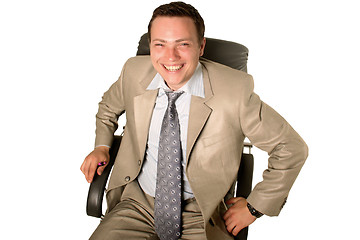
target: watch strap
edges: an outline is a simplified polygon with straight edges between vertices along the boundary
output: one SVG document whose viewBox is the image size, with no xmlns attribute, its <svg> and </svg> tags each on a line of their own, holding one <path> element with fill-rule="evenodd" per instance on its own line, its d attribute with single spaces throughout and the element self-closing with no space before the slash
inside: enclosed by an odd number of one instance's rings
<svg viewBox="0 0 360 240">
<path fill-rule="evenodd" d="M 263 216 L 263 213 L 260 212 L 255 209 L 251 204 L 247 203 L 247 206 L 251 214 L 257 218 L 261 218 L 259 217 Z"/>
</svg>

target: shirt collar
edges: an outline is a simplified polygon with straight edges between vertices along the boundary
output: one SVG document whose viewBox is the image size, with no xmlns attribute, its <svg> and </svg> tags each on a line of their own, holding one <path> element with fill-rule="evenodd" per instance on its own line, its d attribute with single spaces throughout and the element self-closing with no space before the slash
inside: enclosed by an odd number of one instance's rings
<svg viewBox="0 0 360 240">
<path fill-rule="evenodd" d="M 197 96 L 204 98 L 205 98 L 203 79 L 202 68 L 202 66 L 199 62 L 193 75 L 187 83 L 178 90 L 179 91 L 183 91 L 192 95 Z M 159 88 L 165 90 L 170 90 L 168 86 L 165 83 L 165 82 L 159 73 L 157 73 L 147 88 L 147 90 L 154 90 Z"/>
</svg>

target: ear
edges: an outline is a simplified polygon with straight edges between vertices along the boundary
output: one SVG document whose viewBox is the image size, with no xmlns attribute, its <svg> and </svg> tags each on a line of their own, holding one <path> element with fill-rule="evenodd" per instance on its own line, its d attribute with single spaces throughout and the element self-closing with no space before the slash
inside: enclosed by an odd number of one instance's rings
<svg viewBox="0 0 360 240">
<path fill-rule="evenodd" d="M 204 52 L 204 50 L 206 42 L 206 38 L 203 38 L 202 42 L 201 40 L 200 49 L 200 56 L 203 56 Z"/>
</svg>

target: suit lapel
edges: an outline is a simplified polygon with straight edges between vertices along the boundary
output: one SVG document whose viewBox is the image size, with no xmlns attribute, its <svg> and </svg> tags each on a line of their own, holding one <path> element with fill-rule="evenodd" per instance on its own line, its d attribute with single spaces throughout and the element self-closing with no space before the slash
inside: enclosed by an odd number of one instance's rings
<svg viewBox="0 0 360 240">
<path fill-rule="evenodd" d="M 207 120 L 211 114 L 212 110 L 206 103 L 206 102 L 213 97 L 213 93 L 211 87 L 209 76 L 207 71 L 203 64 L 203 77 L 205 93 L 205 98 L 198 97 L 196 96 L 192 96 L 191 101 L 189 117 L 188 129 L 187 140 L 187 150 L 186 154 L 187 160 L 187 166 L 189 162 L 189 157 L 191 152 L 198 137 L 201 131 L 205 125 Z"/>
<path fill-rule="evenodd" d="M 158 93 L 158 89 L 154 90 L 146 90 L 141 94 L 135 97 L 134 98 L 134 113 L 135 125 L 136 133 L 139 145 L 139 155 L 141 159 L 144 156 L 147 142 L 148 133 L 150 126 L 151 119 L 156 100 L 157 95 Z M 153 77 L 144 80 L 140 83 L 145 89 L 151 81 Z"/>
<path fill-rule="evenodd" d="M 189 117 L 188 131 L 187 138 L 187 150 L 186 154 L 187 158 L 187 164 L 189 161 L 189 157 L 195 143 L 199 135 L 212 111 L 212 109 L 205 103 L 213 97 L 213 94 L 207 69 L 203 66 L 203 77 L 205 93 L 205 98 L 198 97 L 196 96 L 192 96 L 191 101 Z M 139 151 L 140 157 L 144 156 L 145 152 L 149 128 L 153 111 L 155 105 L 156 99 L 158 93 L 158 89 L 154 90 L 146 90 L 141 94 L 135 97 L 134 98 L 134 111 L 135 127 L 138 141 L 139 145 Z M 148 86 L 153 78 L 153 76 L 140 82 L 144 89 Z"/>
</svg>

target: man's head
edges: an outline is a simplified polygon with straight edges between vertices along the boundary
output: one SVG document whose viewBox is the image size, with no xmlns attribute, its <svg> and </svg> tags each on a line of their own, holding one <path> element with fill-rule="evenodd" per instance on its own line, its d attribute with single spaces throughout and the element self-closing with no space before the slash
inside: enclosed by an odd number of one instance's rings
<svg viewBox="0 0 360 240">
<path fill-rule="evenodd" d="M 205 29 L 203 20 L 197 10 L 190 5 L 180 2 L 171 3 L 163 5 L 154 10 L 153 16 L 148 26 L 149 36 L 150 52 L 152 63 L 154 67 L 164 79 L 167 84 L 172 90 L 176 90 L 183 86 L 192 76 L 197 66 L 199 59 L 203 54 L 205 45 L 204 30 Z"/>
<path fill-rule="evenodd" d="M 155 19 L 156 18 L 161 16 L 172 17 L 187 17 L 191 18 L 195 25 L 197 32 L 197 37 L 200 45 L 204 37 L 205 29 L 204 21 L 200 14 L 199 13 L 192 5 L 184 3 L 185 2 L 173 2 L 171 3 L 162 5 L 155 9 L 153 13 L 152 17 L 148 25 L 148 29 L 149 43 L 151 40 L 151 32 L 152 24 Z"/>
</svg>

